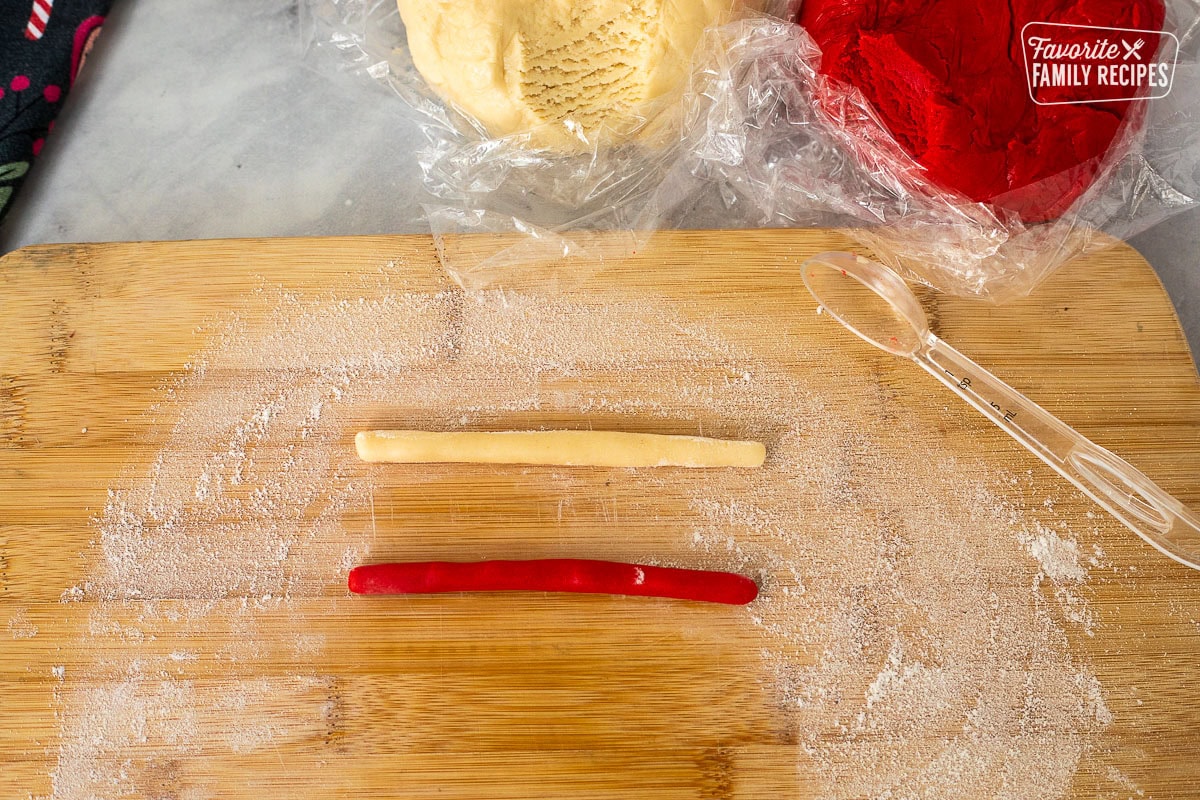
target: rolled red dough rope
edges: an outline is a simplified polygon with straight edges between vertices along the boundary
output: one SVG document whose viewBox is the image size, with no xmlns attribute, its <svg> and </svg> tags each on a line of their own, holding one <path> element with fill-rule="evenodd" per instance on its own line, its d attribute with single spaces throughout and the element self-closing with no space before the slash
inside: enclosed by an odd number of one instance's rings
<svg viewBox="0 0 1200 800">
<path fill-rule="evenodd" d="M 359 458 L 371 462 L 408 463 L 456 462 L 575 466 L 638 467 L 672 466 L 700 468 L 707 467 L 759 467 L 765 458 L 765 446 L 759 442 L 711 439 L 703 437 L 603 431 L 573 431 L 436 432 L 401 430 L 360 431 L 354 439 Z"/>
<path fill-rule="evenodd" d="M 737 605 L 743 605 L 755 600 L 759 589 L 753 580 L 733 573 L 663 567 L 620 562 L 569 558 L 512 561 L 447 562 L 439 561 L 393 563 L 359 566 L 349 572 L 348 583 L 349 591 L 359 594 L 417 594 L 459 592 L 519 591 L 612 594 L 669 598 Z"/>
</svg>

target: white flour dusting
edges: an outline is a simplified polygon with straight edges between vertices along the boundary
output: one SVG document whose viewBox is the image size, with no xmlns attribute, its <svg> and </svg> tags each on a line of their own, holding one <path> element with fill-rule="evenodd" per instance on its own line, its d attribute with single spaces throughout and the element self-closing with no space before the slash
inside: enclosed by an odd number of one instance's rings
<svg viewBox="0 0 1200 800">
<path fill-rule="evenodd" d="M 1056 600 L 1065 619 L 1077 625 L 1089 636 L 1094 636 L 1097 625 L 1094 614 L 1082 592 L 1089 575 L 1088 567 L 1101 568 L 1108 566 L 1102 548 L 1094 544 L 1091 554 L 1086 556 L 1081 550 L 1078 541 L 1069 534 L 1061 535 L 1035 519 L 1032 523 L 1032 531 L 1026 530 L 1021 533 L 1020 539 L 1028 553 L 1040 565 L 1040 572 L 1035 576 L 1034 585 L 1038 586 L 1047 578 L 1050 583 L 1050 590 Z"/>
<path fill-rule="evenodd" d="M 1024 543 L 1030 555 L 1040 564 L 1043 574 L 1057 584 L 1066 583 L 1083 583 L 1087 578 L 1087 572 L 1081 560 L 1079 546 L 1076 540 L 1069 538 L 1065 539 L 1040 523 L 1035 522 L 1035 532 L 1024 536 Z"/>
<path fill-rule="evenodd" d="M 8 628 L 13 639 L 28 639 L 36 637 L 39 632 L 39 627 L 29 619 L 27 609 L 23 607 L 16 607 L 11 613 L 8 622 Z"/>
<path fill-rule="evenodd" d="M 687 498 L 687 514 L 660 524 L 678 530 L 681 550 L 708 566 L 745 571 L 762 580 L 763 594 L 745 613 L 758 632 L 771 697 L 796 733 L 800 765 L 825 798 L 1062 797 L 1085 751 L 1111 720 L 1099 682 L 1070 649 L 1065 623 L 1094 628 L 1083 590 L 1102 557 L 1066 530 L 1052 530 L 1018 500 L 1019 487 L 981 482 L 977 466 L 906 424 L 877 380 L 855 404 L 833 407 L 819 389 L 831 376 L 783 373 L 747 342 L 771 319 L 723 320 L 724 334 L 655 298 L 571 300 L 500 291 L 420 293 L 389 289 L 385 281 L 361 299 L 282 296 L 264 324 L 233 321 L 163 394 L 149 438 L 158 452 L 113 486 L 100 518 L 90 578 L 63 594 L 63 602 L 94 602 L 80 651 L 94 654 L 89 675 L 109 675 L 109 682 L 77 682 L 69 669 L 61 694 L 61 739 L 52 795 L 60 799 L 152 793 L 182 753 L 237 756 L 320 728 L 334 712 L 321 701 L 322 678 L 299 670 L 277 678 L 216 681 L 180 675 L 207 668 L 218 674 L 267 657 L 257 641 L 264 625 L 293 624 L 291 657 L 300 664 L 325 651 L 327 642 L 290 612 L 299 599 L 342 590 L 346 572 L 370 554 L 375 524 L 371 476 L 347 445 L 353 430 L 383 422 L 409 427 L 486 429 L 548 418 L 685 433 L 762 439 L 770 450 L 763 470 L 687 474 L 673 483 L 648 470 L 646 484 Z M 272 704 L 280 693 L 308 710 L 284 723 Z M 1057 610 L 1045 602 L 1042 579 L 1062 593 Z M 575 499 L 568 491 L 557 504 L 560 517 Z M 367 525 L 346 523 L 350 512 L 369 516 Z M 161 642 L 188 639 L 187 649 Z"/>
<path fill-rule="evenodd" d="M 706 521 L 692 535 L 703 549 L 744 569 L 769 564 L 768 589 L 753 611 L 765 638 L 764 654 L 782 703 L 796 718 L 803 748 L 825 780 L 822 797 L 1020 798 L 1064 796 L 1092 737 L 1112 721 L 1099 685 L 1084 664 L 1075 661 L 1058 618 L 1048 610 L 1022 552 L 1031 542 L 1025 528 L 1042 524 L 971 477 L 976 469 L 926 448 L 916 431 L 905 437 L 908 453 L 889 452 L 883 442 L 889 426 L 860 417 L 852 419 L 822 408 L 779 439 L 763 471 L 721 480 L 727 500 L 701 495 L 692 504 Z M 1052 574 L 1081 585 L 1088 577 L 1062 538 L 1039 540 L 1056 548 Z"/>
</svg>

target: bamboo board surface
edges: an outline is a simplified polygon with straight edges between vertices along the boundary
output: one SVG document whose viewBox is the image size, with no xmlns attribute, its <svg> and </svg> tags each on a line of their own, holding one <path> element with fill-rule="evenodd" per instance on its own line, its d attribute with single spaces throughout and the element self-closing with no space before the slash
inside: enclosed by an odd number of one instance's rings
<svg viewBox="0 0 1200 800">
<path fill-rule="evenodd" d="M 245 592 L 207 602 L 203 627 L 185 613 L 195 598 L 164 596 L 154 601 L 155 636 L 138 639 L 145 601 L 109 602 L 98 631 L 95 599 L 60 601 L 94 570 L 96 519 L 118 479 L 147 470 L 171 423 L 146 412 L 162 401 L 162 389 L 214 336 L 213 320 L 234 313 L 251 329 L 270 313 L 263 287 L 310 295 L 362 292 L 385 269 L 411 293 L 455 292 L 428 237 L 400 236 L 27 247 L 0 260 L 0 603 L 0 797 L 68 796 L 59 746 L 76 691 L 111 699 L 113 715 L 154 712 L 146 697 L 96 692 L 125 684 L 132 658 L 170 663 L 170 678 L 200 699 L 189 706 L 189 747 L 177 758 L 149 758 L 134 737 L 118 769 L 140 797 L 805 797 L 822 790 L 766 680 L 746 610 L 612 597 L 349 598 L 342 584 L 302 585 L 282 605 L 257 595 L 253 651 L 237 623 Z M 1114 719 L 1072 780 L 1071 796 L 1191 798 L 1200 784 L 1200 575 L 1169 562 L 1059 483 L 1040 463 L 910 364 L 866 347 L 815 310 L 796 269 L 801 259 L 826 249 L 854 249 L 833 231 L 661 233 L 639 252 L 578 273 L 562 290 L 579 298 L 644 295 L 732 336 L 778 369 L 816 375 L 828 397 L 860 414 L 903 413 L 960 456 L 1057 486 L 1058 515 L 1085 528 L 1125 577 L 1091 584 L 1087 600 L 1098 621 L 1093 635 L 1071 634 L 1071 646 L 1093 667 Z M 1124 456 L 1193 508 L 1200 508 L 1200 385 L 1170 303 L 1147 263 L 1120 245 L 1066 266 L 1029 299 L 999 307 L 920 292 L 936 333 L 1097 442 Z M 579 555 L 635 559 L 682 553 L 674 535 L 629 509 L 670 517 L 682 500 L 627 473 L 578 478 L 569 526 L 562 524 L 562 498 L 537 469 L 508 472 L 491 467 L 443 471 L 415 486 L 383 476 L 367 511 L 347 510 L 346 530 L 379 524 L 372 553 L 432 558 L 530 556 L 570 536 L 587 544 Z M 465 259 L 495 242 L 468 237 L 445 240 L 446 254 Z M 355 427 L 385 427 L 388 409 L 375 408 L 343 431 L 349 447 Z M 526 416 L 528 424 L 589 425 L 551 410 Z M 93 705 L 84 727 L 103 729 L 107 714 Z M 692 409 L 719 436 L 723 422 Z M 164 720 L 143 719 L 145 741 Z M 887 399 L 863 399 L 863 381 Z M 671 433 L 698 433 L 680 418 Z M 517 272 L 507 288 L 523 289 Z"/>
</svg>

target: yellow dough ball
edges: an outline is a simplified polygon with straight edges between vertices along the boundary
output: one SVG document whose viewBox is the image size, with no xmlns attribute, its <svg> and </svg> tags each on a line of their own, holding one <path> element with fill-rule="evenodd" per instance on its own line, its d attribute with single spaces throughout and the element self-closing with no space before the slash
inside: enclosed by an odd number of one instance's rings
<svg viewBox="0 0 1200 800">
<path fill-rule="evenodd" d="M 397 0 L 413 62 L 424 78 L 439 94 L 477 119 L 493 137 L 532 130 L 534 144 L 576 150 L 603 125 L 620 138 L 639 128 L 639 106 L 680 86 L 688 73 L 692 54 L 704 28 L 724 20 L 733 7 L 729 0 L 423 0 Z"/>
</svg>

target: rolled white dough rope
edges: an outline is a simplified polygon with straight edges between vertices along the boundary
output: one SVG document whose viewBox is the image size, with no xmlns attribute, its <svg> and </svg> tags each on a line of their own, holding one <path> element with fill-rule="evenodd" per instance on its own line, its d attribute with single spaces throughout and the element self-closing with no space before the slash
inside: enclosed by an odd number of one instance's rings
<svg viewBox="0 0 1200 800">
<path fill-rule="evenodd" d="M 759 442 L 713 439 L 704 437 L 600 431 L 573 431 L 434 432 L 403 430 L 376 430 L 356 433 L 355 442 L 358 457 L 369 462 L 406 463 L 491 463 L 570 466 L 649 467 L 672 466 L 698 468 L 723 467 L 759 467 L 765 458 L 765 446 Z"/>
</svg>

